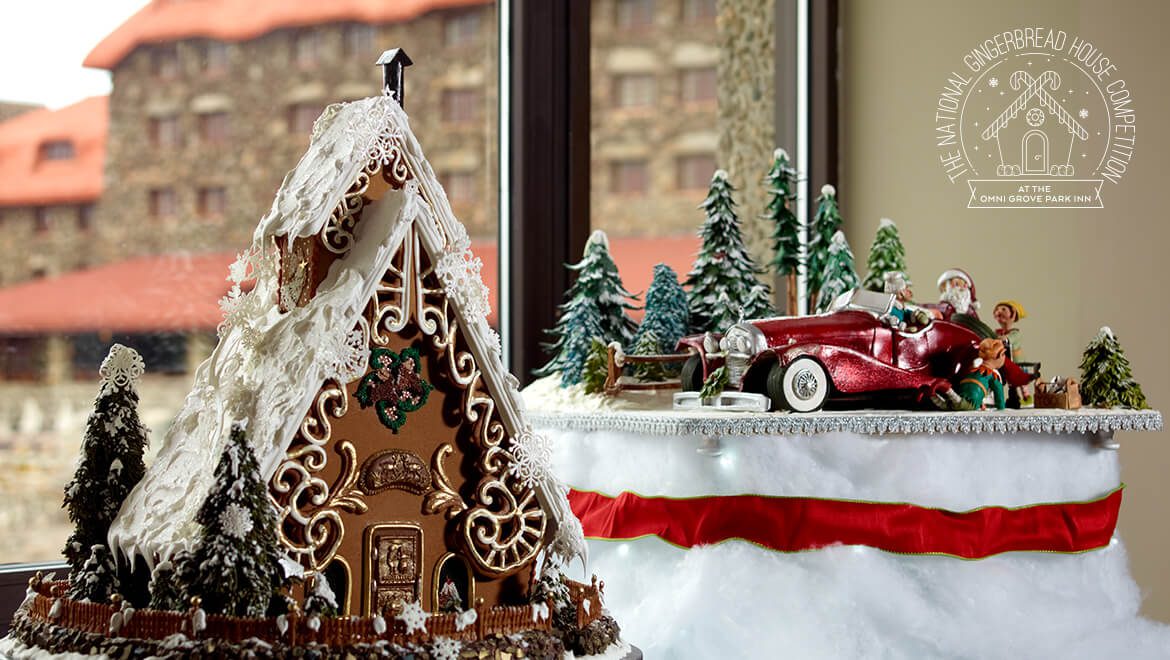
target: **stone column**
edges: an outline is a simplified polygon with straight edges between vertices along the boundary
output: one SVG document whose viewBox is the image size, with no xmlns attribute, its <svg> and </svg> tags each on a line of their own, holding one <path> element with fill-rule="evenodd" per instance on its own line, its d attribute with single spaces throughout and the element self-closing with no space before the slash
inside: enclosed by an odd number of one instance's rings
<svg viewBox="0 0 1170 660">
<path fill-rule="evenodd" d="M 45 361 L 45 384 L 59 384 L 71 380 L 71 347 L 68 337 L 56 334 L 48 336 L 46 340 L 44 357 Z"/>
<path fill-rule="evenodd" d="M 719 139 L 717 155 L 718 166 L 727 170 L 737 190 L 736 200 L 747 246 L 758 265 L 766 264 L 771 258 L 770 226 L 759 218 L 765 207 L 767 196 L 762 180 L 771 165 L 775 142 L 775 89 L 775 57 L 774 0 L 718 0 L 717 40 L 720 56 L 717 68 L 718 126 Z"/>
</svg>

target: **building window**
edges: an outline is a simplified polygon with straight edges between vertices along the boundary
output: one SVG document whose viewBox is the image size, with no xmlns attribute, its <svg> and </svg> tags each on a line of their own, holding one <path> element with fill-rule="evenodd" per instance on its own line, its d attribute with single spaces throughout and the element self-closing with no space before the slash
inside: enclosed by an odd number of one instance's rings
<svg viewBox="0 0 1170 660">
<path fill-rule="evenodd" d="M 346 57 L 358 57 L 370 54 L 374 48 L 374 30 L 372 26 L 364 24 L 350 24 L 345 27 L 343 37 L 343 50 Z"/>
<path fill-rule="evenodd" d="M 92 230 L 93 224 L 93 204 L 83 204 L 78 207 L 77 224 L 77 228 L 79 232 L 88 232 Z"/>
<path fill-rule="evenodd" d="M 716 0 L 683 0 L 682 5 L 682 18 L 685 23 L 708 23 L 713 22 L 717 15 Z"/>
<path fill-rule="evenodd" d="M 453 205 L 464 205 L 474 203 L 476 196 L 475 181 L 475 171 L 451 171 L 439 173 L 440 182 L 445 191 L 449 201 Z"/>
<path fill-rule="evenodd" d="M 199 115 L 198 119 L 199 133 L 200 141 L 206 144 L 223 144 L 227 142 L 229 135 L 229 124 L 228 113 L 224 112 L 214 112 Z"/>
<path fill-rule="evenodd" d="M 479 34 L 482 20 L 482 12 L 476 9 L 471 11 L 460 11 L 447 14 L 444 19 L 444 45 L 449 47 L 466 45 L 473 42 Z"/>
<path fill-rule="evenodd" d="M 654 21 L 655 5 L 654 0 L 617 0 L 615 8 L 615 22 L 617 28 L 626 30 L 633 29 L 644 29 L 653 26 Z"/>
<path fill-rule="evenodd" d="M 170 148 L 179 146 L 179 128 L 178 119 L 175 115 L 165 117 L 154 117 L 150 119 L 150 139 L 152 147 Z"/>
<path fill-rule="evenodd" d="M 50 229 L 50 221 L 47 208 L 43 207 L 38 207 L 34 209 L 34 233 L 38 235 L 44 235 L 48 233 Z"/>
<path fill-rule="evenodd" d="M 289 131 L 299 135 L 308 134 L 311 132 L 314 123 L 321 113 L 323 109 L 321 105 L 310 103 L 300 103 L 289 106 L 288 113 L 288 121 Z"/>
<path fill-rule="evenodd" d="M 152 189 L 149 194 L 149 214 L 152 219 L 161 219 L 174 217 L 177 212 L 177 203 L 174 191 L 170 188 Z"/>
<path fill-rule="evenodd" d="M 199 62 L 201 71 L 206 74 L 217 74 L 226 72 L 228 68 L 228 47 L 226 43 L 218 41 L 205 41 L 200 46 L 200 58 Z"/>
<path fill-rule="evenodd" d="M 302 67 L 310 67 L 316 65 L 320 57 L 321 45 L 321 35 L 319 31 L 311 29 L 306 29 L 293 33 L 293 62 Z"/>
<path fill-rule="evenodd" d="M 633 196 L 642 196 L 646 194 L 649 188 L 648 166 L 645 160 L 622 160 L 612 162 L 610 166 L 610 191 L 615 194 Z"/>
<path fill-rule="evenodd" d="M 614 106 L 619 108 L 642 107 L 653 106 L 655 99 L 655 80 L 653 74 L 621 74 L 615 76 L 613 80 L 613 96 Z"/>
<path fill-rule="evenodd" d="M 462 123 L 472 122 L 477 119 L 480 94 L 479 89 L 450 89 L 442 91 L 441 109 L 443 122 Z"/>
<path fill-rule="evenodd" d="M 199 189 L 197 200 L 197 212 L 200 217 L 207 218 L 222 218 L 226 212 L 226 192 L 224 187 L 206 187 Z"/>
<path fill-rule="evenodd" d="M 680 90 L 681 100 L 685 103 L 691 103 L 712 101 L 716 99 L 716 73 L 714 67 L 683 70 L 680 75 Z"/>
<path fill-rule="evenodd" d="M 38 279 L 43 279 L 47 277 L 48 271 L 46 267 L 41 266 L 32 268 L 30 272 L 30 278 L 35 280 Z"/>
<path fill-rule="evenodd" d="M 68 160 L 75 158 L 75 149 L 72 140 L 51 140 L 45 142 L 40 145 L 40 160 Z"/>
<path fill-rule="evenodd" d="M 676 160 L 676 177 L 677 187 L 681 190 L 704 190 L 708 188 L 713 174 L 716 168 L 714 156 L 707 154 L 679 156 Z"/>
<path fill-rule="evenodd" d="M 177 76 L 179 72 L 179 68 L 177 48 L 175 44 L 162 44 L 154 47 L 151 54 L 151 60 L 152 70 L 155 76 L 169 79 Z"/>
</svg>

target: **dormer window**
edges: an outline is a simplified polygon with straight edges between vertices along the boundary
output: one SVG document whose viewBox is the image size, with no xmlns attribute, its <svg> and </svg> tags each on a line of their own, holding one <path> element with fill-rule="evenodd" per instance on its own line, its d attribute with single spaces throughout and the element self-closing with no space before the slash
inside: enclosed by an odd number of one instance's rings
<svg viewBox="0 0 1170 660">
<path fill-rule="evenodd" d="M 75 148 L 72 140 L 50 140 L 41 144 L 40 149 L 40 160 L 69 160 L 75 157 Z"/>
</svg>

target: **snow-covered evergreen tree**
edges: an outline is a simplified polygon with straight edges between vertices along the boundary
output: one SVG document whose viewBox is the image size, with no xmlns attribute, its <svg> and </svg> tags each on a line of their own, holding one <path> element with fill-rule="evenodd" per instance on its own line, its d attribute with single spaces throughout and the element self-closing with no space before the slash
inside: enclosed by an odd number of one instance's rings
<svg viewBox="0 0 1170 660">
<path fill-rule="evenodd" d="M 306 585 L 307 594 L 302 610 L 307 615 L 336 616 L 339 608 L 336 597 L 324 575 L 316 575 L 311 578 L 311 584 Z"/>
<path fill-rule="evenodd" d="M 1097 335 L 1085 349 L 1080 367 L 1082 374 L 1080 393 L 1084 404 L 1103 408 L 1118 407 L 1141 409 L 1149 407 L 1140 385 L 1133 379 L 1131 367 L 1120 344 L 1109 327 L 1102 327 Z"/>
<path fill-rule="evenodd" d="M 268 498 L 266 482 L 261 478 L 255 454 L 246 439 L 243 425 L 236 424 L 232 427 L 229 439 L 215 471 L 213 488 L 195 518 L 202 528 L 197 547 L 187 560 L 188 566 L 179 571 L 185 576 L 190 576 L 191 581 L 183 585 L 186 599 L 196 596 L 202 597 L 202 608 L 209 613 L 262 617 L 283 584 L 283 570 L 280 563 L 280 546 L 276 530 L 275 512 Z"/>
<path fill-rule="evenodd" d="M 865 289 L 880 292 L 884 290 L 885 282 L 884 278 L 887 273 L 898 272 L 906 274 L 905 250 L 902 244 L 896 224 L 888 218 L 882 218 L 867 260 L 868 273 L 862 285 Z"/>
<path fill-rule="evenodd" d="M 659 263 L 654 268 L 652 282 L 646 294 L 645 303 L 645 314 L 633 342 L 635 354 L 639 354 L 637 348 L 646 333 L 653 333 L 662 352 L 672 352 L 680 338 L 689 331 L 689 313 L 687 295 L 679 283 L 677 275 L 667 264 Z"/>
<path fill-rule="evenodd" d="M 99 370 L 101 382 L 93 411 L 88 418 L 79 461 L 73 478 L 65 487 L 64 504 L 74 528 L 63 551 L 73 577 L 90 560 L 93 546 L 106 544 L 108 531 L 126 496 L 145 474 L 143 455 L 147 444 L 147 430 L 140 422 L 137 411 L 138 397 L 135 384 L 144 371 L 143 362 L 137 351 L 116 343 L 110 350 Z"/>
<path fill-rule="evenodd" d="M 177 611 L 185 610 L 187 605 L 183 601 L 182 594 L 174 563 L 168 559 L 158 563 L 153 570 L 149 587 L 150 598 L 149 607 L 156 610 Z"/>
<path fill-rule="evenodd" d="M 817 305 L 817 312 L 826 311 L 835 299 L 843 293 L 858 288 L 859 280 L 855 270 L 854 257 L 843 232 L 838 230 L 832 237 L 829 247 L 821 278 L 822 283 Z"/>
<path fill-rule="evenodd" d="M 660 355 L 664 352 L 657 336 L 652 330 L 640 331 L 632 354 L 637 356 Z M 637 363 L 632 366 L 633 374 L 638 378 L 649 381 L 659 381 L 668 379 L 668 374 L 664 363 L 658 362 L 648 362 L 646 363 Z"/>
<path fill-rule="evenodd" d="M 112 556 L 105 544 L 95 544 L 90 549 L 90 553 L 80 569 L 72 573 L 70 580 L 69 597 L 75 600 L 86 600 L 97 603 L 105 603 L 119 588 L 116 565 Z"/>
<path fill-rule="evenodd" d="M 749 292 L 741 307 L 740 316 L 744 319 L 759 319 L 768 318 L 774 315 L 775 311 L 772 305 L 772 300 L 768 288 L 761 284 L 756 284 Z"/>
<path fill-rule="evenodd" d="M 706 220 L 700 232 L 702 245 L 685 284 L 690 287 L 689 300 L 691 330 L 696 332 L 721 331 L 738 320 L 739 314 L 753 287 L 760 283 L 757 277 L 759 270 L 744 245 L 739 222 L 734 209 L 733 189 L 724 170 L 717 170 L 713 176 L 708 195 L 700 207 L 706 212 Z M 726 300 L 729 304 L 725 305 L 720 300 Z"/>
<path fill-rule="evenodd" d="M 566 302 L 560 307 L 561 315 L 555 327 L 548 332 L 557 339 L 545 347 L 554 357 L 534 373 L 538 376 L 547 376 L 558 372 L 562 374 L 562 386 L 579 382 L 580 362 L 575 359 L 584 353 L 575 350 L 587 350 L 590 338 L 599 337 L 606 342 L 617 341 L 624 346 L 630 346 L 637 326 L 626 312 L 637 307 L 628 301 L 634 297 L 623 286 L 616 266 L 609 253 L 608 239 L 603 231 L 597 230 L 589 237 L 582 261 L 568 266 L 570 270 L 578 272 L 577 279 L 565 295 Z M 581 339 L 582 327 L 593 333 L 597 332 Z M 588 312 L 593 318 L 583 318 Z"/>
<path fill-rule="evenodd" d="M 600 322 L 596 302 L 588 298 L 579 298 L 566 303 L 562 308 L 563 312 L 556 331 L 560 336 L 555 346 L 557 353 L 549 363 L 535 372 L 539 377 L 559 372 L 561 388 L 581 383 L 584 363 L 594 339 L 601 339 L 604 335 Z"/>
<path fill-rule="evenodd" d="M 820 196 L 817 201 L 817 209 L 809 228 L 809 240 L 807 256 L 808 288 L 810 306 L 819 307 L 819 293 L 824 283 L 823 277 L 826 270 L 826 263 L 829 259 L 829 249 L 834 236 L 840 229 L 842 222 L 834 186 L 827 184 L 822 187 Z"/>
<path fill-rule="evenodd" d="M 802 227 L 792 208 L 796 199 L 795 189 L 799 173 L 791 166 L 786 150 L 778 148 L 774 153 L 774 161 L 763 182 L 767 188 L 770 196 L 763 217 L 773 224 L 772 236 L 774 255 L 770 265 L 778 275 L 786 279 L 787 297 L 787 313 L 794 316 L 797 312 L 797 277 L 798 269 L 803 260 L 801 240 Z"/>
</svg>

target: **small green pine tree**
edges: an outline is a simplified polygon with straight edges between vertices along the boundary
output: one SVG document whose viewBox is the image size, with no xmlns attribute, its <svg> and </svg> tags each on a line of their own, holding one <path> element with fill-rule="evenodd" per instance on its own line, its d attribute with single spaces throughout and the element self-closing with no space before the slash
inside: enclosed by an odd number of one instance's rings
<svg viewBox="0 0 1170 660">
<path fill-rule="evenodd" d="M 608 240 L 604 232 L 598 230 L 593 232 L 586 246 L 582 261 L 567 267 L 578 273 L 577 279 L 565 294 L 566 302 L 560 306 L 561 315 L 553 329 L 547 332 L 556 339 L 544 348 L 554 356 L 547 364 L 534 372 L 539 378 L 561 372 L 563 387 L 580 381 L 580 358 L 592 337 L 601 337 L 605 342 L 617 341 L 624 346 L 629 346 L 634 336 L 636 325 L 625 311 L 638 308 L 627 301 L 635 298 L 623 286 L 616 267 L 609 253 Z M 582 338 L 582 331 L 589 333 Z"/>
<path fill-rule="evenodd" d="M 772 166 L 763 181 L 770 195 L 763 217 L 774 225 L 772 236 L 774 256 L 770 264 L 776 273 L 787 280 L 788 299 L 787 314 L 796 315 L 796 285 L 798 270 L 803 260 L 801 240 L 802 227 L 792 208 L 796 198 L 795 189 L 799 173 L 790 164 L 787 153 L 784 149 L 776 149 Z"/>
<path fill-rule="evenodd" d="M 749 292 L 748 296 L 743 302 L 740 315 L 743 319 L 762 319 L 772 317 L 775 312 L 768 288 L 761 284 L 757 284 Z"/>
<path fill-rule="evenodd" d="M 1138 409 L 1144 409 L 1149 407 L 1140 385 L 1133 379 L 1131 367 L 1120 344 L 1109 327 L 1103 327 L 1096 336 L 1085 349 L 1080 367 L 1082 374 L 1080 392 L 1084 404 L 1102 408 L 1119 407 Z"/>
<path fill-rule="evenodd" d="M 718 170 L 713 176 L 709 193 L 701 206 L 706 213 L 706 220 L 701 230 L 702 246 L 685 283 L 690 287 L 689 300 L 691 330 L 695 332 L 721 331 L 737 321 L 739 314 L 753 287 L 760 283 L 756 277 L 760 272 L 744 245 L 739 222 L 734 209 L 733 189 L 724 170 Z"/>
<path fill-rule="evenodd" d="M 896 224 L 888 218 L 882 218 L 867 260 L 868 273 L 862 286 L 871 291 L 884 291 L 886 274 L 895 272 L 906 273 L 905 250 L 901 242 Z"/>
<path fill-rule="evenodd" d="M 668 374 L 662 362 L 649 362 L 633 364 L 633 374 L 638 378 L 645 381 L 662 381 L 668 379 Z M 663 354 L 657 335 L 652 331 L 640 332 L 638 341 L 633 350 L 633 355 L 643 356 Z"/>
<path fill-rule="evenodd" d="M 600 339 L 595 337 L 591 342 L 589 351 L 586 357 L 582 374 L 582 380 L 586 394 L 603 393 L 608 370 L 608 345 Z"/>
<path fill-rule="evenodd" d="M 136 390 L 137 379 L 144 371 L 142 359 L 135 350 L 115 343 L 100 367 L 101 385 L 92 412 L 88 418 L 79 461 L 73 478 L 65 487 L 64 505 L 75 528 L 62 551 L 74 574 L 90 561 L 93 546 L 106 544 L 108 531 L 126 496 L 145 474 L 144 453 L 147 443 L 147 430 L 141 423 L 137 414 L 138 396 Z"/>
<path fill-rule="evenodd" d="M 188 565 L 179 570 L 192 581 L 183 585 L 186 599 L 196 596 L 202 597 L 202 608 L 209 613 L 243 616 L 262 616 L 278 596 L 284 580 L 280 559 L 280 545 L 276 530 L 275 512 L 268 498 L 267 485 L 261 477 L 255 454 L 246 439 L 243 426 L 233 425 L 227 444 L 215 470 L 214 486 L 198 512 L 196 520 L 202 527 L 197 547 L 186 561 Z"/>
<path fill-rule="evenodd" d="M 836 193 L 834 186 L 827 184 L 821 188 L 821 195 L 817 201 L 817 209 L 809 228 L 809 241 L 807 253 L 808 290 L 810 298 L 810 306 L 820 300 L 820 292 L 824 283 L 823 279 L 829 257 L 829 249 L 834 236 L 840 228 L 842 223 Z"/>
<path fill-rule="evenodd" d="M 854 258 L 843 232 L 837 231 L 831 239 L 824 271 L 821 278 L 822 284 L 818 298 L 817 307 L 818 312 L 827 311 L 835 299 L 843 293 L 857 288 L 859 281 L 854 264 Z"/>
<path fill-rule="evenodd" d="M 336 597 L 324 575 L 316 575 L 311 578 L 311 585 L 306 585 L 307 594 L 302 610 L 307 615 L 336 616 L 338 612 L 338 605 Z"/>
</svg>

